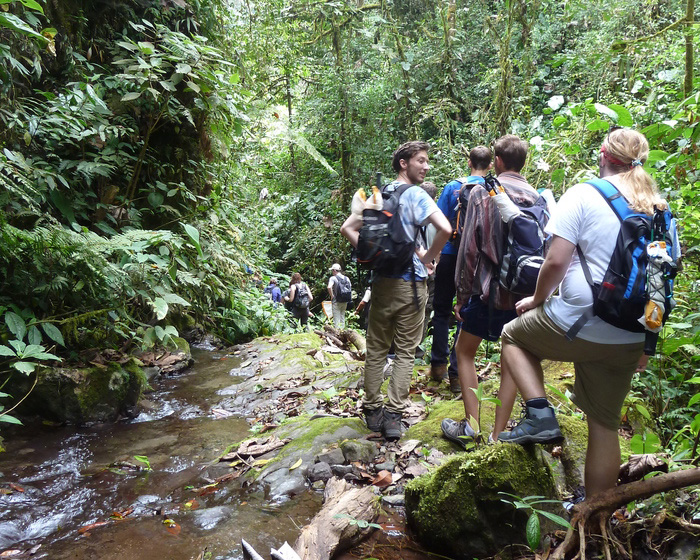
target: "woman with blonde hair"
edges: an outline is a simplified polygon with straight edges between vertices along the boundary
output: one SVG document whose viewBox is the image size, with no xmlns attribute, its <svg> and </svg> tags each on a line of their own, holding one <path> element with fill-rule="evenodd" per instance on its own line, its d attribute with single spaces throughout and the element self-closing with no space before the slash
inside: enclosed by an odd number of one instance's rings
<svg viewBox="0 0 700 560">
<path fill-rule="evenodd" d="M 516 303 L 517 318 L 506 325 L 503 332 L 502 369 L 504 380 L 514 380 L 526 404 L 526 416 L 511 432 L 500 432 L 497 440 L 515 443 L 554 443 L 563 439 L 553 408 L 546 398 L 541 361 L 545 359 L 575 363 L 575 379 L 572 400 L 585 413 L 588 426 L 588 445 L 584 478 L 588 497 L 615 486 L 620 464 L 620 451 L 617 431 L 620 421 L 621 409 L 636 369 L 646 365 L 647 356 L 643 356 L 645 334 L 621 329 L 595 316 L 579 321 L 584 311 L 592 306 L 593 296 L 579 257 L 581 253 L 594 283 L 601 283 L 614 252 L 621 222 L 601 190 L 589 183 L 580 183 L 567 190 L 558 202 L 556 211 L 545 229 L 552 235 L 550 247 L 538 278 L 535 294 Z M 623 196 L 633 210 L 652 215 L 656 206 L 666 208 L 666 204 L 659 196 L 653 180 L 643 167 L 649 152 L 648 142 L 642 134 L 630 129 L 610 130 L 601 147 L 599 161 L 601 184 L 616 197 Z M 505 395 L 503 410 L 497 410 L 497 424 L 504 424 L 511 411 L 506 407 L 513 401 Z M 583 324 L 575 338 L 567 335 L 576 323 Z M 558 287 L 558 295 L 552 295 Z"/>
</svg>

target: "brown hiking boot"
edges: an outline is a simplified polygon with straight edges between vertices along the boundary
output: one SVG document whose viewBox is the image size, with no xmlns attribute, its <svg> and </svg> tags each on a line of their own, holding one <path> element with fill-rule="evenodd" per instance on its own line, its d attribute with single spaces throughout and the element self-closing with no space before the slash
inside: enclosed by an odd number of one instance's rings
<svg viewBox="0 0 700 560">
<path fill-rule="evenodd" d="M 461 394 L 461 385 L 458 376 L 449 376 L 449 381 L 450 391 L 455 394 Z"/>
<path fill-rule="evenodd" d="M 430 371 L 430 378 L 435 381 L 443 381 L 447 376 L 447 364 L 431 364 Z"/>
</svg>

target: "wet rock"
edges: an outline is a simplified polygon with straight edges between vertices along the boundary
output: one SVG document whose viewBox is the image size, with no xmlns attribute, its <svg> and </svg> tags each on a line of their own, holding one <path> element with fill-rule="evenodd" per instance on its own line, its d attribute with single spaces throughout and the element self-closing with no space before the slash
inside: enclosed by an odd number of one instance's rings
<svg viewBox="0 0 700 560">
<path fill-rule="evenodd" d="M 528 516 L 524 510 L 518 510 L 502 500 L 501 492 L 523 497 L 537 495 L 555 499 L 557 495 L 552 471 L 538 446 L 503 445 L 486 446 L 471 453 L 462 453 L 448 460 L 430 474 L 411 481 L 405 488 L 407 522 L 419 540 L 431 550 L 456 559 L 482 558 L 496 555 L 513 542 L 526 542 L 525 529 Z M 557 527 L 543 519 L 543 534 Z M 503 531 L 506 518 L 513 528 Z M 563 510 L 559 506 L 551 512 L 563 515 Z M 543 509 L 556 506 L 552 504 L 543 504 Z"/>
<path fill-rule="evenodd" d="M 322 480 L 317 480 L 311 485 L 312 489 L 318 491 L 322 491 L 325 489 L 326 483 Z"/>
<path fill-rule="evenodd" d="M 91 422 L 110 422 L 116 420 L 122 414 L 135 412 L 135 408 L 147 384 L 147 380 L 137 360 L 132 358 L 123 363 L 113 362 L 88 368 L 42 368 L 36 371 L 38 378 L 36 387 L 29 393 L 33 379 L 17 376 L 13 377 L 14 386 L 5 388 L 10 394 L 23 396 L 30 393 L 18 410 L 19 414 L 35 414 L 46 419 L 73 424 L 79 424 Z"/>
<path fill-rule="evenodd" d="M 320 454 L 316 457 L 316 462 L 324 462 L 330 465 L 337 465 L 345 463 L 345 457 L 341 448 L 335 448 L 324 452 Z"/>
<path fill-rule="evenodd" d="M 375 443 L 367 440 L 349 440 L 341 442 L 340 446 L 346 462 L 356 462 L 358 461 L 367 464 L 371 463 L 377 454 L 378 451 Z"/>
<path fill-rule="evenodd" d="M 404 494 L 396 494 L 394 495 L 382 496 L 382 502 L 390 506 L 403 506 L 405 502 L 405 498 Z"/>
<path fill-rule="evenodd" d="M 332 465 L 331 468 L 333 474 L 339 477 L 343 478 L 345 475 L 353 472 L 353 466 L 351 465 L 337 464 L 339 465 Z"/>
<path fill-rule="evenodd" d="M 391 472 L 394 470 L 395 466 L 395 462 L 393 461 L 386 461 L 381 463 L 375 464 L 375 468 L 377 472 L 384 470 Z"/>
<path fill-rule="evenodd" d="M 307 474 L 307 477 L 311 482 L 315 482 L 319 480 L 326 481 L 332 477 L 333 475 L 331 468 L 329 464 L 325 462 L 318 462 L 309 467 Z"/>
</svg>

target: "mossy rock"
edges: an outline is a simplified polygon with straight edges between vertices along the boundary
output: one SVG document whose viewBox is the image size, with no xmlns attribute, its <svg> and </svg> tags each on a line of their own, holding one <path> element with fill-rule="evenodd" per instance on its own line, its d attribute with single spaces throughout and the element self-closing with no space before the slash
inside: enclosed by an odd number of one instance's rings
<svg viewBox="0 0 700 560">
<path fill-rule="evenodd" d="M 30 378 L 25 378 L 12 383 L 10 393 L 17 399 L 30 392 L 17 411 L 21 415 L 30 415 L 34 414 L 46 419 L 73 424 L 114 421 L 122 414 L 131 415 L 143 391 L 148 385 L 146 377 L 134 358 L 123 364 L 113 362 L 103 365 L 80 369 L 64 368 L 42 368 L 37 371 L 38 378 L 36 386 L 29 392 L 31 388 Z"/>
<path fill-rule="evenodd" d="M 511 544 L 525 543 L 525 527 L 528 516 L 525 510 L 517 510 L 510 504 L 502 501 L 502 492 L 521 497 L 540 496 L 556 499 L 557 495 L 552 472 L 539 446 L 492 445 L 470 453 L 462 453 L 449 460 L 430 474 L 413 480 L 407 485 L 405 494 L 407 520 L 417 539 L 432 551 L 457 559 L 482 558 L 499 554 Z"/>
</svg>

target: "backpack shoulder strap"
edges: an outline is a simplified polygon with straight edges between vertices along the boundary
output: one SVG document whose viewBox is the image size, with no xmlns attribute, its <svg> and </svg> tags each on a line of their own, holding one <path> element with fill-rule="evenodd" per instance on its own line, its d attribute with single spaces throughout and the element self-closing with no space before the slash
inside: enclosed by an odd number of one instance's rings
<svg viewBox="0 0 700 560">
<path fill-rule="evenodd" d="M 604 179 L 597 178 L 585 182 L 594 187 L 604 198 L 621 222 L 625 220 L 630 215 L 634 213 L 625 197 L 620 192 L 612 183 Z"/>
</svg>

